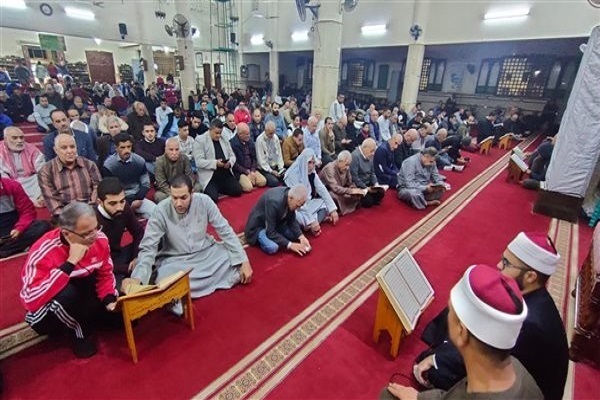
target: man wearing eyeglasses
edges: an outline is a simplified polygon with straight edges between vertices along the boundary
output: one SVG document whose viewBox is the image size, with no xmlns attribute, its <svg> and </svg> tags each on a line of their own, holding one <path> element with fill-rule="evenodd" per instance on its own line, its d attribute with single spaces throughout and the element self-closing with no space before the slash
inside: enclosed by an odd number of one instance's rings
<svg viewBox="0 0 600 400">
<path fill-rule="evenodd" d="M 546 287 L 547 280 L 556 270 L 560 257 L 547 235 L 543 233 L 529 233 L 521 232 L 508 245 L 498 266 L 503 275 L 514 278 L 522 293 L 529 312 L 511 354 L 518 359 L 532 375 L 547 400 L 562 399 L 568 368 L 568 346 L 563 322 L 553 300 Z M 432 346 L 418 357 L 414 366 L 414 376 L 424 387 L 448 390 L 466 375 L 463 359 L 455 348 L 448 340 L 447 325 L 447 308 L 425 327 L 422 340 Z"/>
<path fill-rule="evenodd" d="M 90 338 L 92 324 L 117 322 L 119 315 L 107 313 L 115 310 L 117 295 L 108 239 L 101 231 L 94 210 L 90 205 L 80 202 L 73 202 L 63 209 L 58 221 L 59 227 L 47 233 L 32 246 L 21 273 L 23 285 L 20 294 L 21 301 L 27 312 L 25 320 L 38 334 L 49 335 L 66 333 L 73 338 L 73 352 L 79 358 L 88 358 L 96 353 L 96 346 Z"/>
</svg>

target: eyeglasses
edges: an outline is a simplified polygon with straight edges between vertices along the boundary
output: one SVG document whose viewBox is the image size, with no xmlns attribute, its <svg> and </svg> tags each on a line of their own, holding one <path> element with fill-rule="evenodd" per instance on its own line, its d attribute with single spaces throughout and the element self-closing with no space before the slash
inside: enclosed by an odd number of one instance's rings
<svg viewBox="0 0 600 400">
<path fill-rule="evenodd" d="M 530 271 L 531 269 L 532 268 L 519 266 L 510 263 L 510 261 L 505 257 L 503 257 L 502 260 L 502 270 L 507 269 L 505 268 L 511 267 L 521 271 Z"/>
<path fill-rule="evenodd" d="M 74 234 L 84 240 L 86 240 L 95 239 L 102 230 L 102 226 L 98 226 L 95 228 L 90 232 L 83 234 L 78 233 L 72 230 L 67 230 L 70 232 Z"/>
</svg>

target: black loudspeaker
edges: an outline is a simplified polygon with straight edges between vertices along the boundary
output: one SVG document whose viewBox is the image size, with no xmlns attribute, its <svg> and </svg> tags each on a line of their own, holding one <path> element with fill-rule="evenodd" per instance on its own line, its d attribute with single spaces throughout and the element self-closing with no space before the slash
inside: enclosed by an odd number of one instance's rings
<svg viewBox="0 0 600 400">
<path fill-rule="evenodd" d="M 119 32 L 121 36 L 124 36 L 128 34 L 127 29 L 127 27 L 125 23 L 120 23 L 118 24 L 119 28 Z"/>
<path fill-rule="evenodd" d="M 235 32 L 231 32 L 230 35 L 230 41 L 231 43 L 236 44 L 236 34 Z"/>
</svg>

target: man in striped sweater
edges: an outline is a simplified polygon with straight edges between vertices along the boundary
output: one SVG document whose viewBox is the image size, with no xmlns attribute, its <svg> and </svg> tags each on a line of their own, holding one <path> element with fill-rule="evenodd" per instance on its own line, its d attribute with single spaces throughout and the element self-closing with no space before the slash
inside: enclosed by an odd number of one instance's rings
<svg viewBox="0 0 600 400">
<path fill-rule="evenodd" d="M 117 295 L 108 239 L 100 230 L 94 210 L 90 205 L 80 202 L 73 202 L 64 208 L 59 218 L 59 227 L 47 233 L 32 246 L 22 272 L 23 285 L 20 294 L 21 301 L 27 312 L 25 320 L 38 333 L 48 336 L 67 332 L 73 339 L 73 351 L 78 358 L 88 358 L 96 353 L 96 346 L 89 336 L 93 325 L 118 321 L 119 315 L 108 313 L 115 310 Z"/>
</svg>

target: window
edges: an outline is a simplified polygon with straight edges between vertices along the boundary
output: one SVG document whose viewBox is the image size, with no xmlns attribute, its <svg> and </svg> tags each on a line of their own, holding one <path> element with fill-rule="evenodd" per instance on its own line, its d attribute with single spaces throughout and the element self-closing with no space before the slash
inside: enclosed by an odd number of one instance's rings
<svg viewBox="0 0 600 400">
<path fill-rule="evenodd" d="M 46 59 L 46 51 L 41 49 L 41 47 L 37 46 L 36 47 L 30 46 L 28 46 L 27 49 L 29 57 L 29 58 L 34 59 Z"/>
<path fill-rule="evenodd" d="M 261 77 L 260 72 L 260 66 L 257 64 L 247 64 L 247 80 L 250 81 L 260 81 Z"/>
<path fill-rule="evenodd" d="M 565 96 L 570 91 L 575 79 L 578 66 L 578 60 L 574 58 L 559 58 L 554 60 L 548 76 L 544 92 L 544 97 Z"/>
<path fill-rule="evenodd" d="M 377 89 L 383 89 L 383 90 L 387 89 L 388 85 L 389 67 L 389 65 L 385 64 L 383 64 L 379 66 L 379 71 L 378 76 Z"/>
<path fill-rule="evenodd" d="M 498 81 L 502 59 L 483 59 L 481 65 L 479 75 L 475 92 L 483 94 L 496 94 Z"/>
<path fill-rule="evenodd" d="M 420 79 L 419 90 L 422 91 L 427 90 L 427 87 L 429 79 L 430 69 L 431 63 L 431 59 L 427 58 L 426 57 L 423 61 L 421 75 Z"/>
<path fill-rule="evenodd" d="M 356 87 L 362 87 L 363 85 L 365 70 L 365 66 L 363 62 L 350 62 L 348 69 L 348 85 Z"/>
<path fill-rule="evenodd" d="M 442 88 L 444 72 L 445 72 L 446 60 L 438 59 L 425 58 L 423 61 L 419 87 L 419 90 L 424 91 L 441 91 Z"/>
</svg>

